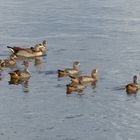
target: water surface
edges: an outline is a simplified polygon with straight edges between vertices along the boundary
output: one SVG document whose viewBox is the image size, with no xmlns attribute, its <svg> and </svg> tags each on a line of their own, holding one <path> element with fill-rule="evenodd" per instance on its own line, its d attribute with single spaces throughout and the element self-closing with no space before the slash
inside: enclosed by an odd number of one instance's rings
<svg viewBox="0 0 140 140">
<path fill-rule="evenodd" d="M 112 140 L 112 136 L 116 140 L 138 140 L 140 136 L 140 98 L 139 91 L 136 95 L 128 96 L 122 88 L 127 83 L 131 82 L 133 74 L 137 74 L 139 79 L 140 67 L 139 63 L 140 59 L 140 52 L 139 48 L 140 44 L 140 2 L 137 0 L 132 1 L 130 0 L 106 1 L 100 0 L 70 0 L 45 0 L 47 1 L 27 0 L 22 1 L 16 0 L 0 0 L 0 49 L 1 47 L 0 55 L 1 59 L 9 57 L 10 51 L 5 47 L 8 45 L 29 47 L 47 38 L 49 51 L 47 56 L 41 57 L 37 66 L 34 59 L 29 60 L 30 65 L 29 69 L 31 73 L 31 77 L 28 82 L 21 84 L 9 84 L 10 79 L 8 73 L 11 69 L 6 68 L 2 73 L 2 79 L 0 82 L 1 89 L 0 94 L 0 139 L 5 140 L 47 140 L 94 140 L 101 139 Z M 96 67 L 99 71 L 99 80 L 95 89 L 89 86 L 85 89 L 82 96 L 76 93 L 69 95 L 66 94 L 66 86 L 70 81 L 69 77 L 58 79 L 56 73 L 58 69 L 62 69 L 66 67 L 70 67 L 75 60 L 79 60 L 81 64 L 80 68 L 82 74 L 90 75 L 92 69 Z M 22 68 L 21 60 L 18 60 L 17 68 Z"/>
</svg>

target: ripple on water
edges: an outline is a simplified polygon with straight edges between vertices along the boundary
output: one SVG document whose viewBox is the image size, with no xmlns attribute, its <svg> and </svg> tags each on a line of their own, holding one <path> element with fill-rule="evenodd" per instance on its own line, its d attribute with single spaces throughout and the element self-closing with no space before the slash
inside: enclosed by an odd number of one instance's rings
<svg viewBox="0 0 140 140">
<path fill-rule="evenodd" d="M 57 73 L 57 71 L 55 70 L 48 70 L 50 71 L 45 71 L 45 74 L 48 75 L 56 75 Z"/>
<path fill-rule="evenodd" d="M 79 118 L 84 116 L 84 114 L 77 114 L 73 115 L 70 115 L 65 117 L 65 119 L 72 119 Z"/>
</svg>

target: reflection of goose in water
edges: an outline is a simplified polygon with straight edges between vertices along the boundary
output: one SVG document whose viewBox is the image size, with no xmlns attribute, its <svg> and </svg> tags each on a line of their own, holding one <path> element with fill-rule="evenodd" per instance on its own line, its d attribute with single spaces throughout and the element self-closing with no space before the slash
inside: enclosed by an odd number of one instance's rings
<svg viewBox="0 0 140 140">
<path fill-rule="evenodd" d="M 71 84 L 73 83 L 66 85 L 66 92 L 67 94 L 71 94 L 73 92 L 82 92 L 84 90 L 85 86 L 82 84 Z"/>
<path fill-rule="evenodd" d="M 29 92 L 29 81 L 28 80 L 23 82 L 22 83 L 22 87 L 24 92 Z"/>
<path fill-rule="evenodd" d="M 23 91 L 24 92 L 29 92 L 29 79 L 20 80 L 18 79 L 13 79 L 11 78 L 9 82 L 10 85 L 22 85 Z"/>
<path fill-rule="evenodd" d="M 34 61 L 35 59 L 34 64 L 36 66 L 42 63 L 42 61 L 40 57 L 35 57 Z"/>
<path fill-rule="evenodd" d="M 0 80 L 2 80 L 2 74 L 0 70 Z"/>
<path fill-rule="evenodd" d="M 92 82 L 91 85 L 94 90 L 96 87 L 97 82 Z"/>
</svg>

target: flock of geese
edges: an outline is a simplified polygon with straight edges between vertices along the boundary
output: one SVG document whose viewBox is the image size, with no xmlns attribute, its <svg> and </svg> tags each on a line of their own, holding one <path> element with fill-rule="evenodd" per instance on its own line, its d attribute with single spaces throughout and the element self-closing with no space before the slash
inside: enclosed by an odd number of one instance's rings
<svg viewBox="0 0 140 140">
<path fill-rule="evenodd" d="M 96 86 L 96 84 L 98 80 L 98 73 L 97 69 L 93 69 L 90 76 L 82 75 L 81 77 L 79 67 L 80 66 L 80 62 L 76 61 L 74 62 L 73 63 L 73 67 L 71 68 L 59 70 L 57 71 L 59 79 L 60 78 L 67 76 L 69 76 L 71 79 L 71 83 L 66 85 L 66 87 L 67 93 L 78 92 L 82 92 L 85 88 L 86 86 L 90 84 Z M 48 50 L 48 48 L 46 40 L 43 41 L 43 42 L 36 44 L 32 47 L 28 48 L 19 47 L 15 47 L 7 46 L 11 51 L 12 53 L 9 59 L 0 60 L 0 71 L 2 71 L 4 67 L 12 67 L 16 65 L 17 61 L 16 61 L 18 57 L 30 58 L 34 58 L 39 56 L 43 56 L 47 54 Z M 30 77 L 31 75 L 28 69 L 29 65 L 28 61 L 23 61 L 24 68 L 23 69 L 23 70 L 18 69 L 13 71 L 9 72 L 10 77 L 10 81 L 14 81 L 18 82 L 27 81 Z M 127 84 L 124 88 L 128 94 L 137 93 L 137 92 L 140 88 L 140 84 L 137 83 L 137 75 L 135 75 L 134 74 L 132 83 Z M 0 76 L 2 76 L 1 73 Z"/>
<path fill-rule="evenodd" d="M 2 72 L 4 68 L 11 68 L 15 67 L 17 63 L 17 59 L 20 58 L 33 58 L 46 55 L 48 51 L 47 44 L 48 43 L 44 40 L 43 42 L 36 44 L 32 47 L 28 48 L 18 47 L 12 47 L 8 46 L 6 47 L 10 49 L 12 53 L 9 58 L 9 59 L 0 60 L 0 74 L 0 78 L 2 78 L 2 74 L 1 72 Z M 10 78 L 10 79 L 9 83 L 12 84 L 17 84 L 22 83 L 28 81 L 31 76 L 31 75 L 28 69 L 29 65 L 29 61 L 28 63 L 27 59 L 21 59 L 24 60 L 22 64 L 24 66 L 23 70 L 19 69 L 14 70 L 9 72 Z"/>
<path fill-rule="evenodd" d="M 71 69 L 58 70 L 58 77 L 60 77 L 69 76 L 71 79 L 71 83 L 67 85 L 66 84 L 67 89 L 67 93 L 70 93 L 74 91 L 81 92 L 83 91 L 86 86 L 90 84 L 91 85 L 95 87 L 96 87 L 96 84 L 98 80 L 98 73 L 97 69 L 93 69 L 91 72 L 91 76 L 79 76 L 80 70 L 79 72 L 79 68 L 80 62 L 75 61 L 73 64 L 73 68 Z M 124 88 L 128 94 L 133 94 L 137 93 L 137 92 L 140 88 L 140 84 L 137 83 L 137 75 L 134 75 L 133 78 L 133 82 L 126 85 Z"/>
<path fill-rule="evenodd" d="M 64 69 L 62 70 L 58 70 L 58 77 L 61 78 L 65 76 L 69 76 L 71 79 L 71 83 L 66 85 L 66 87 L 67 93 L 71 93 L 75 91 L 76 92 L 82 92 L 87 85 L 90 84 L 95 86 L 98 78 L 97 73 L 98 72 L 97 69 L 93 69 L 91 73 L 91 76 L 85 76 L 87 75 L 79 76 L 80 72 L 79 68 L 80 64 L 80 62 L 76 61 L 74 62 L 73 63 L 73 68 Z"/>
</svg>

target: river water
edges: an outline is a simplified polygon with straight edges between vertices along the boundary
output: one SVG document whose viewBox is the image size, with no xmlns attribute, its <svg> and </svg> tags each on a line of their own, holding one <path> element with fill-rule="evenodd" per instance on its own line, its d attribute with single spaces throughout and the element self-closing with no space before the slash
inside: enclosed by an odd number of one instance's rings
<svg viewBox="0 0 140 140">
<path fill-rule="evenodd" d="M 47 40 L 49 50 L 47 56 L 41 57 L 38 64 L 34 59 L 29 60 L 31 77 L 28 82 L 21 84 L 9 84 L 9 77 L 8 72 L 17 68 L 22 68 L 22 60 L 17 60 L 17 66 L 13 69 L 5 68 L 2 72 L 2 78 L 0 82 L 1 91 L 0 92 L 0 139 L 3 140 L 103 140 L 139 140 L 140 134 L 140 97 L 139 92 L 134 95 L 127 95 L 125 91 L 122 87 L 131 81 L 134 74 L 138 75 L 138 83 L 140 76 L 140 5 L 140 0 L 120 0 L 116 1 L 108 0 L 52 0 L 23 0 L 0 0 L 0 60 L 9 57 L 10 53 L 6 46 L 19 46 L 30 47 L 43 40 Z M 57 70 L 70 67 L 75 60 L 80 61 L 80 69 L 82 74 L 90 75 L 92 69 L 97 67 L 99 74 L 99 79 L 95 88 L 88 86 L 81 94 L 75 93 L 66 95 L 66 84 L 70 83 L 69 77 L 61 78 L 57 78 Z"/>
</svg>

